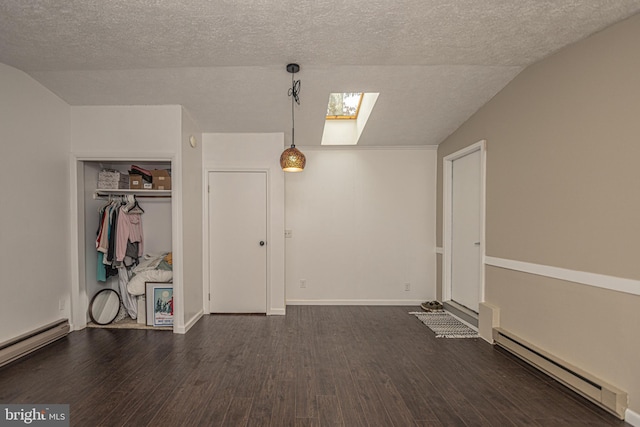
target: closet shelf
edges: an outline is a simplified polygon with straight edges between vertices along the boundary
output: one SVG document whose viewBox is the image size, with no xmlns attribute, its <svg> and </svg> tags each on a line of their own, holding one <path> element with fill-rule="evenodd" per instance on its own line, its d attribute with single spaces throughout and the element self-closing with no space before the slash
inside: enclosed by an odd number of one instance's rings
<svg viewBox="0 0 640 427">
<path fill-rule="evenodd" d="M 155 197 L 170 198 L 172 195 L 172 190 L 154 190 L 132 189 L 97 189 L 94 195 L 94 199 L 116 195 L 134 195 L 138 197 L 148 197 L 152 198 Z"/>
</svg>

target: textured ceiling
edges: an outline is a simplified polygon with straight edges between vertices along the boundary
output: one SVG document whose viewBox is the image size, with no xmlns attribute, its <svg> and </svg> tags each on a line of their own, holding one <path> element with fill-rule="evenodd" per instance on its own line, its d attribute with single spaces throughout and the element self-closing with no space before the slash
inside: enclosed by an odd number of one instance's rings
<svg viewBox="0 0 640 427">
<path fill-rule="evenodd" d="M 322 134 L 323 116 L 329 92 L 348 91 L 381 92 L 378 101 L 360 141 L 360 145 L 403 145 L 438 144 L 522 70 L 526 66 L 563 47 L 640 11 L 640 0 L 360 0 L 346 1 L 310 0 L 164 0 L 69 0 L 63 1 L 4 0 L 0 2 L 0 62 L 24 70 L 71 105 L 116 105 L 183 104 L 205 132 L 288 132 L 290 128 L 290 101 L 286 93 L 292 77 L 283 69 L 288 62 L 298 62 L 303 69 L 295 77 L 302 79 L 301 106 L 296 109 L 296 141 L 302 145 L 319 145 Z"/>
</svg>

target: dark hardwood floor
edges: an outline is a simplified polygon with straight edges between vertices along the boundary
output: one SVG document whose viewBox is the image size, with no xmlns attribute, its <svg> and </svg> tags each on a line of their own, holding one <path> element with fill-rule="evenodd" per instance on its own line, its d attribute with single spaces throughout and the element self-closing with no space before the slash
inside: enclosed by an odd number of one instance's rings
<svg viewBox="0 0 640 427">
<path fill-rule="evenodd" d="M 69 403 L 73 426 L 322 426 L 326 425 L 359 426 L 619 426 L 625 424 L 508 354 L 479 339 L 436 339 L 431 331 L 409 313 L 418 307 L 288 306 L 286 316 L 205 316 L 185 336 L 163 331 L 92 329 L 81 330 L 0 370 L 0 403 Z"/>
</svg>

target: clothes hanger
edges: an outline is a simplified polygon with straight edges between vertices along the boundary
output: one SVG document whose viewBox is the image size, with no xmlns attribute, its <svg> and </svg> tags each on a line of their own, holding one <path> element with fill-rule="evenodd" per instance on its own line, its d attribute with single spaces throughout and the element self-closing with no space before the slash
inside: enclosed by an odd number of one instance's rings
<svg viewBox="0 0 640 427">
<path fill-rule="evenodd" d="M 107 202 L 103 205 L 99 206 L 98 209 L 99 214 L 102 214 L 105 210 L 108 207 L 113 203 L 112 196 L 113 195 L 109 195 L 108 198 Z"/>
<path fill-rule="evenodd" d="M 138 203 L 137 198 L 136 200 L 135 196 L 132 196 L 134 200 L 134 206 L 127 212 L 130 213 L 144 213 L 144 211 L 140 206 Z"/>
<path fill-rule="evenodd" d="M 123 203 L 122 210 L 126 213 L 128 213 L 135 205 L 135 197 L 132 195 L 125 195 L 127 196 L 123 196 Z"/>
</svg>

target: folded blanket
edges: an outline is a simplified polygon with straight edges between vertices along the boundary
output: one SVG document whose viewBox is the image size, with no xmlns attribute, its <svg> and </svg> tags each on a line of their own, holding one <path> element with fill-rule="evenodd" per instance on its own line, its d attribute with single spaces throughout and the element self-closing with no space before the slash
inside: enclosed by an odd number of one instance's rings
<svg viewBox="0 0 640 427">
<path fill-rule="evenodd" d="M 166 254 L 165 252 L 160 254 L 146 254 L 141 258 L 140 262 L 137 266 L 133 268 L 132 272 L 136 274 L 149 270 L 157 269 L 159 265 L 163 260 Z"/>
<path fill-rule="evenodd" d="M 127 285 L 128 292 L 132 295 L 142 295 L 146 293 L 145 282 L 168 282 L 172 280 L 173 275 L 172 271 L 158 270 L 147 270 L 137 274 L 130 279 Z"/>
</svg>

